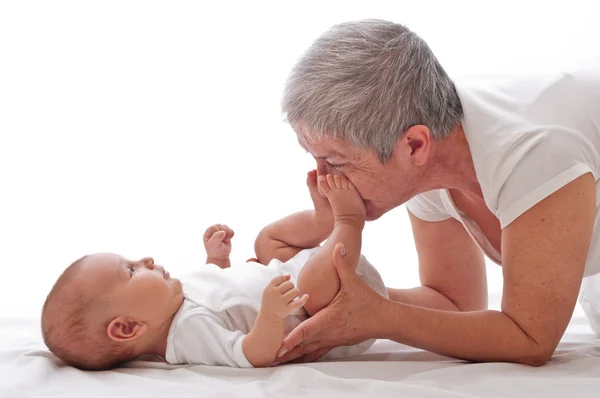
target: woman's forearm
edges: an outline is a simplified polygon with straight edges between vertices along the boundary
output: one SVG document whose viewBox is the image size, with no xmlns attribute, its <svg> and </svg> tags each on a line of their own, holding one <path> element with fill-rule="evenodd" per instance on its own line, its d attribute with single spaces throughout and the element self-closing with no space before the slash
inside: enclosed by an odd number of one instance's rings
<svg viewBox="0 0 600 398">
<path fill-rule="evenodd" d="M 420 286 L 412 289 L 399 289 L 387 288 L 390 300 L 416 306 L 449 311 L 458 311 L 458 308 L 451 299 L 434 289 L 424 286 Z"/>
<path fill-rule="evenodd" d="M 380 319 L 377 323 L 379 330 L 374 331 L 376 337 L 389 339 L 418 348 L 456 358 L 474 361 L 497 362 L 516 362 L 534 366 L 544 364 L 551 356 L 555 348 L 549 349 L 543 346 L 525 333 L 510 317 L 503 312 L 488 310 L 465 312 L 439 310 L 409 305 L 388 300 L 379 313 Z"/>
</svg>

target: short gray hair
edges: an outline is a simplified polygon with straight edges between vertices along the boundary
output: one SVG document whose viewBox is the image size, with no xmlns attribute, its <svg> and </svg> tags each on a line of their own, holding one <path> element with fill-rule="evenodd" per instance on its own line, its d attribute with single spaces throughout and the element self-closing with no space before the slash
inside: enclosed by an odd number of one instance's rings
<svg viewBox="0 0 600 398">
<path fill-rule="evenodd" d="M 388 162 L 397 139 L 410 127 L 421 124 L 429 128 L 434 139 L 445 139 L 460 123 L 463 112 L 454 84 L 442 67 L 424 40 L 403 25 L 381 20 L 362 20 L 343 23 L 332 27 L 316 40 L 294 67 L 287 80 L 282 103 L 282 110 L 290 124 L 300 126 L 302 133 L 317 138 L 329 137 L 342 138 L 362 149 L 374 151 L 382 163 Z"/>
</svg>

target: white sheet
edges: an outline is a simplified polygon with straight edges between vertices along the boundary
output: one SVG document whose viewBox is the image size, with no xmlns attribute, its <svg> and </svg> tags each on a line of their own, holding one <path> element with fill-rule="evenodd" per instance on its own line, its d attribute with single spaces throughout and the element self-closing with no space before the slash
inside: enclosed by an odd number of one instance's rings
<svg viewBox="0 0 600 398">
<path fill-rule="evenodd" d="M 534 368 L 519 365 L 498 363 L 481 364 L 465 363 L 383 340 L 378 342 L 368 351 L 355 359 L 344 362 L 317 363 L 306 365 L 289 365 L 268 369 L 239 369 L 199 366 L 177 367 L 159 363 L 137 361 L 124 368 L 107 372 L 84 372 L 60 365 L 43 346 L 37 319 L 0 318 L 0 398 L 57 396 L 64 397 L 132 397 L 143 396 L 149 398 L 168 396 L 205 398 L 214 397 L 293 397 L 308 396 L 332 398 L 367 397 L 508 397 L 600 397 L 600 338 L 593 334 L 582 315 L 575 315 L 552 361 L 544 367 Z"/>
</svg>

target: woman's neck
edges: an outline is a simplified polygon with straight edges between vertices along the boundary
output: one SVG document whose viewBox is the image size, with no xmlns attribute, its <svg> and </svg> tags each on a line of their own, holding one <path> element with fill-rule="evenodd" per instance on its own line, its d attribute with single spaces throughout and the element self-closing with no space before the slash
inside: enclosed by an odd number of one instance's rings
<svg viewBox="0 0 600 398">
<path fill-rule="evenodd" d="M 477 179 L 476 173 L 468 141 L 461 125 L 455 129 L 455 130 L 447 139 L 437 141 L 434 153 L 434 160 L 432 163 L 432 169 L 428 171 L 432 184 L 436 185 L 436 189 L 448 189 L 461 191 L 464 194 L 470 196 L 483 197 L 480 184 Z"/>
</svg>

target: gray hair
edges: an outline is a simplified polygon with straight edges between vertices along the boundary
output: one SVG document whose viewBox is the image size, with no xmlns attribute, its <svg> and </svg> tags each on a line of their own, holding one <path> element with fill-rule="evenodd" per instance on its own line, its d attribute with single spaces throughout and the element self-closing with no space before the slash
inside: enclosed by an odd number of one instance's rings
<svg viewBox="0 0 600 398">
<path fill-rule="evenodd" d="M 381 20 L 362 20 L 339 24 L 331 28 L 316 40 L 294 67 L 287 80 L 282 103 L 282 109 L 289 123 L 300 128 L 300 139 L 304 133 L 319 139 L 326 137 L 341 138 L 362 149 L 374 151 L 383 164 L 391 157 L 396 140 L 412 125 L 426 125 L 434 139 L 445 139 L 460 122 L 463 114 L 462 107 L 454 85 L 424 40 L 403 25 Z"/>
</svg>

